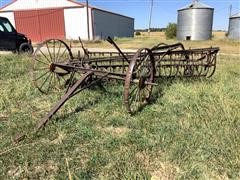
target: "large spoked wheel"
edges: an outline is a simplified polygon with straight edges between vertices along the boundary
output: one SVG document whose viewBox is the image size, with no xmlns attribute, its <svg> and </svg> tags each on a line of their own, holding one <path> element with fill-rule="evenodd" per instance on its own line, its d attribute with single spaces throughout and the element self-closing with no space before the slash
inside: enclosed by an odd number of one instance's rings
<svg viewBox="0 0 240 180">
<path fill-rule="evenodd" d="M 136 113 L 139 110 L 148 102 L 152 92 L 153 85 L 155 73 L 154 59 L 151 50 L 147 49 L 139 49 L 130 62 L 128 70 L 126 76 L 125 80 L 124 93 L 124 102 L 128 112 L 132 114 Z"/>
<path fill-rule="evenodd" d="M 40 44 L 36 50 L 33 55 L 32 62 L 32 76 L 34 84 L 42 93 L 47 94 L 51 91 L 54 90 L 58 90 L 63 88 L 67 86 L 66 85 L 70 76 L 70 72 L 67 71 L 61 68 L 54 65 L 54 63 L 66 63 L 72 60 L 73 58 L 72 52 L 66 43 L 60 40 L 56 39 L 49 39 Z"/>
</svg>

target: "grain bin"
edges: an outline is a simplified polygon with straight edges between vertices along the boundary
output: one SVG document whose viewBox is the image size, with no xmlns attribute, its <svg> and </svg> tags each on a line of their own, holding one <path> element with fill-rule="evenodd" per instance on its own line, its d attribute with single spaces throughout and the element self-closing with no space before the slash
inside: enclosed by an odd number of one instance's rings
<svg viewBox="0 0 240 180">
<path fill-rule="evenodd" d="M 240 13 L 236 13 L 238 14 L 232 15 L 229 19 L 229 24 L 228 37 L 229 39 L 240 40 Z"/>
<path fill-rule="evenodd" d="M 184 7 L 178 10 L 177 31 L 177 39 L 180 40 L 206 40 L 211 39 L 212 34 L 213 16 L 214 8 L 208 6 L 204 4 L 197 1 L 193 1 L 191 4 Z"/>
</svg>

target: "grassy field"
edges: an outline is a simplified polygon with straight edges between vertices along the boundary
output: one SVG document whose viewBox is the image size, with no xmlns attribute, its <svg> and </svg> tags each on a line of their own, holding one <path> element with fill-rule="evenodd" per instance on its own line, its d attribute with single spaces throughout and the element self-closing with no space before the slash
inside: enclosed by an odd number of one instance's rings
<svg viewBox="0 0 240 180">
<path fill-rule="evenodd" d="M 59 98 L 63 94 L 59 93 L 44 95 L 33 87 L 29 73 L 32 60 L 28 57 L 13 55 L 1 55 L 0 62 L 0 179 L 133 179 L 240 179 L 240 171 L 240 61 L 239 55 L 231 55 L 239 53 L 240 42 L 232 42 L 214 35 L 214 41 L 184 42 L 187 47 L 193 47 L 220 46 L 222 54 L 218 56 L 217 72 L 211 79 L 176 79 L 170 80 L 162 79 L 158 80 L 159 86 L 155 87 L 152 103 L 147 106 L 140 112 L 133 116 L 126 113 L 123 103 L 123 85 L 115 83 L 108 83 L 104 85 L 106 92 L 96 86 L 87 90 L 72 99 L 57 113 L 44 130 L 34 134 L 33 130 L 36 124 Z M 164 37 L 154 38 L 143 35 L 134 39 L 118 39 L 117 43 L 123 48 L 135 48 L 147 46 L 151 46 L 164 39 Z M 87 43 L 87 47 L 109 47 L 106 42 L 100 42 L 96 44 Z M 27 134 L 26 138 L 18 143 L 14 143 L 14 138 L 21 133 Z M 166 40 L 167 44 L 175 41 Z"/>
<path fill-rule="evenodd" d="M 166 39 L 165 36 L 164 32 L 152 32 L 148 37 L 148 33 L 144 32 L 139 36 L 135 36 L 135 38 L 124 38 L 116 39 L 116 41 L 120 48 L 128 49 L 132 49 L 148 47 L 152 47 L 159 43 L 163 43 L 169 44 L 178 42 L 177 40 L 173 39 Z M 225 36 L 225 32 L 213 32 L 213 36 L 212 40 L 204 41 L 179 41 L 183 43 L 186 48 L 193 48 L 210 47 L 210 46 L 214 47 L 218 46 L 221 47 L 221 53 L 228 54 L 240 54 L 240 48 L 239 41 L 232 41 L 226 38 Z M 96 43 L 89 42 L 91 43 L 84 43 L 87 48 L 101 47 L 102 48 L 113 48 L 113 46 L 106 41 L 97 41 L 97 45 Z M 73 43 L 73 46 L 79 46 L 79 43 Z"/>
</svg>

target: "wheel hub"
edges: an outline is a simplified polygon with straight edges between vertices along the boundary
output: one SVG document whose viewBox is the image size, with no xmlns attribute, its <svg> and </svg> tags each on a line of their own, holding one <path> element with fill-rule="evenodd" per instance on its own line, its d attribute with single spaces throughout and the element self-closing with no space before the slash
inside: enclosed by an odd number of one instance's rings
<svg viewBox="0 0 240 180">
<path fill-rule="evenodd" d="M 145 77 L 140 77 L 138 87 L 139 85 L 139 89 L 141 89 L 145 88 L 146 85 L 145 82 L 147 78 Z"/>
<path fill-rule="evenodd" d="M 50 71 L 53 72 L 54 72 L 56 68 L 55 64 L 51 63 L 49 67 Z"/>
</svg>

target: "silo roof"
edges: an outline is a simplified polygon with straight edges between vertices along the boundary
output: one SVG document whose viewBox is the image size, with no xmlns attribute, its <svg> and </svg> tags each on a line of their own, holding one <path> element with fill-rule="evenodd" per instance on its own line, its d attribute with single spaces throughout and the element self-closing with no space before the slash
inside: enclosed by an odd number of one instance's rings
<svg viewBox="0 0 240 180">
<path fill-rule="evenodd" d="M 239 18 L 240 16 L 240 11 L 239 13 L 233 15 L 229 18 Z"/>
<path fill-rule="evenodd" d="M 179 9 L 178 12 L 179 10 L 192 9 L 215 9 L 205 4 L 201 3 L 198 1 L 194 1 L 194 2 Z"/>
</svg>

